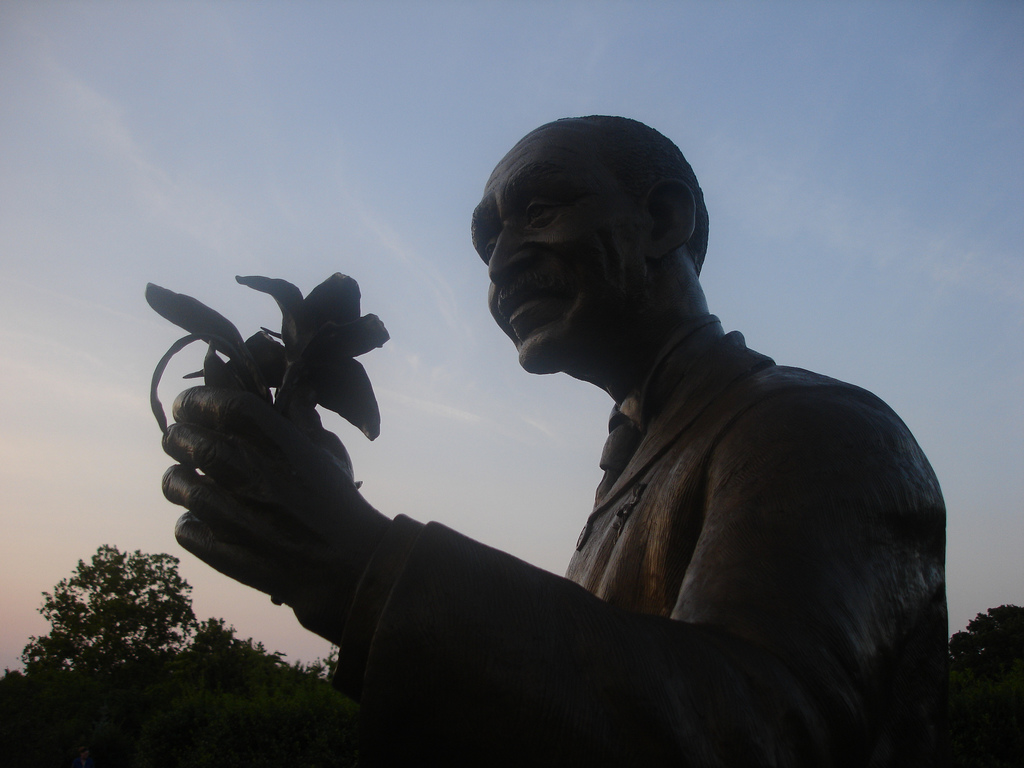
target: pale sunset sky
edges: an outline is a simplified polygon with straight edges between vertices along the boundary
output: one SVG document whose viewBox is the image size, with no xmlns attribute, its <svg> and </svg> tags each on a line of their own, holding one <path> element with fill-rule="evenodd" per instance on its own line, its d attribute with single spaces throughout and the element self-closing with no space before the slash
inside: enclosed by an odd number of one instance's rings
<svg viewBox="0 0 1024 768">
<path fill-rule="evenodd" d="M 286 608 L 214 572 L 178 548 L 171 531 L 178 511 L 161 498 L 160 477 L 167 464 L 147 401 L 151 369 L 180 332 L 147 308 L 142 292 L 149 281 L 195 296 L 229 316 L 245 334 L 280 321 L 272 300 L 235 284 L 236 273 L 283 277 L 307 291 L 336 270 L 357 278 L 365 310 L 381 316 L 393 340 L 364 358 L 382 406 L 382 435 L 372 444 L 340 419 L 328 419 L 349 447 L 366 497 L 384 513 L 440 522 L 558 574 L 564 570 L 592 503 L 610 398 L 566 376 L 528 376 L 486 310 L 487 275 L 470 244 L 468 221 L 492 167 L 525 132 L 558 117 L 599 113 L 632 116 L 677 142 L 701 181 L 710 214 L 710 244 L 702 278 L 712 312 L 778 363 L 807 368 L 866 387 L 891 405 L 909 425 L 935 468 L 949 507 L 947 569 L 951 633 L 989 606 L 1024 602 L 1024 6 L 1016 2 L 126 2 L 0 2 L 0 391 L 0 667 L 16 668 L 28 636 L 46 632 L 40 597 L 102 544 L 180 556 L 199 617 L 217 616 L 292 660 L 327 655 L 327 643 L 303 631 Z M 160 390 L 166 403 L 183 384 L 176 375 L 200 364 L 195 346 Z"/>
</svg>

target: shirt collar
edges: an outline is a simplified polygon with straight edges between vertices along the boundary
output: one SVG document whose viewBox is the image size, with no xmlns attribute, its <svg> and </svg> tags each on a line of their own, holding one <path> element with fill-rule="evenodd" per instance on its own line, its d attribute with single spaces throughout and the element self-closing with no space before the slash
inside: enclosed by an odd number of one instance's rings
<svg viewBox="0 0 1024 768">
<path fill-rule="evenodd" d="M 715 315 L 707 314 L 683 322 L 671 334 L 656 357 L 642 386 L 611 411 L 610 426 L 626 417 L 644 431 L 652 419 L 660 412 L 671 393 L 676 389 L 688 365 L 713 341 L 724 335 L 719 319 Z"/>
</svg>

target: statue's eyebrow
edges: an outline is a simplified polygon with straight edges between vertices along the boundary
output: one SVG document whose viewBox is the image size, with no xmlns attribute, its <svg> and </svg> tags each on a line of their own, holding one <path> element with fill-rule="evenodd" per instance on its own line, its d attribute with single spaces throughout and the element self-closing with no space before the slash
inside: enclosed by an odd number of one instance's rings
<svg viewBox="0 0 1024 768">
<path fill-rule="evenodd" d="M 537 193 L 537 187 L 552 182 L 557 182 L 559 190 L 563 193 L 577 193 L 582 189 L 582 185 L 568 175 L 562 166 L 548 161 L 537 161 L 525 165 L 516 170 L 505 182 L 498 192 L 503 201 L 513 206 L 523 198 Z M 471 235 L 474 246 L 478 251 L 495 232 L 501 228 L 501 217 L 496 196 L 492 192 L 484 198 L 473 212 L 471 223 Z"/>
<path fill-rule="evenodd" d="M 538 161 L 522 166 L 507 180 L 502 190 L 502 197 L 507 200 L 515 200 L 525 192 L 530 192 L 529 187 L 545 181 L 556 178 L 561 181 L 565 181 L 565 172 L 563 168 L 550 162 Z"/>
</svg>

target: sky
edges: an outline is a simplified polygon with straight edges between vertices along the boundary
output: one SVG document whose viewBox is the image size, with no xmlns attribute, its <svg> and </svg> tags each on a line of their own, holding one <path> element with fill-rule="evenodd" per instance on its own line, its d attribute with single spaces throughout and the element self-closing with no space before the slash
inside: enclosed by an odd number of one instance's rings
<svg viewBox="0 0 1024 768">
<path fill-rule="evenodd" d="M 362 359 L 374 383 L 382 413 L 382 435 L 372 444 L 341 419 L 324 419 L 347 443 L 366 496 L 381 512 L 440 522 L 555 573 L 563 572 L 592 503 L 611 400 L 604 392 L 563 375 L 529 376 L 486 310 L 487 272 L 470 245 L 469 220 L 491 169 L 522 135 L 553 118 L 618 113 L 653 126 L 680 145 L 701 182 L 710 215 L 710 246 L 701 279 L 712 311 L 760 353 L 870 389 L 891 405 L 912 430 L 936 470 L 948 508 L 947 578 L 951 633 L 991 606 L 1024 603 L 1024 48 L 1024 4 L 1009 2 L 291 2 L 6 2 L 0 4 L 0 558 L 0 667 L 16 668 L 25 642 L 49 628 L 37 611 L 46 592 L 103 544 L 179 556 L 200 619 L 214 615 L 294 661 L 326 656 L 329 644 L 301 629 L 289 610 L 207 568 L 173 541 L 177 509 L 162 499 L 159 479 L 168 464 L 147 399 L 152 368 L 181 332 L 150 311 L 142 295 L 148 281 L 194 296 L 229 316 L 245 335 L 280 321 L 273 301 L 233 282 L 238 273 L 286 278 L 307 291 L 337 270 L 360 281 L 364 311 L 380 315 L 393 339 Z M 198 367 L 202 352 L 194 346 L 173 365 L 160 390 L 165 404 L 185 385 L 177 375 Z"/>
</svg>

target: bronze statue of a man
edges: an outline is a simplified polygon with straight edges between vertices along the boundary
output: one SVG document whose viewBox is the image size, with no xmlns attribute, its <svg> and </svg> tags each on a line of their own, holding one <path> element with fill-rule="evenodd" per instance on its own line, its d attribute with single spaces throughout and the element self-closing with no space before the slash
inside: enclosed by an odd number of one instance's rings
<svg viewBox="0 0 1024 768">
<path fill-rule="evenodd" d="M 937 480 L 909 430 L 882 401 L 862 389 L 803 370 L 777 366 L 709 315 L 698 277 L 707 242 L 707 217 L 697 180 L 676 146 L 649 127 L 624 118 L 592 117 L 557 121 L 531 132 L 496 166 L 473 218 L 473 243 L 489 269 L 491 311 L 530 373 L 561 371 L 605 389 L 615 401 L 602 463 L 606 473 L 564 579 L 435 524 L 382 516 L 359 495 L 349 472 L 253 395 L 198 388 L 182 394 L 164 447 L 179 464 L 164 476 L 167 498 L 189 509 L 176 528 L 180 544 L 213 566 L 291 606 L 302 625 L 341 646 L 335 684 L 362 702 L 362 761 L 367 765 L 458 764 L 462 765 L 927 766 L 943 763 L 947 625 L 944 584 L 945 511 Z"/>
</svg>

